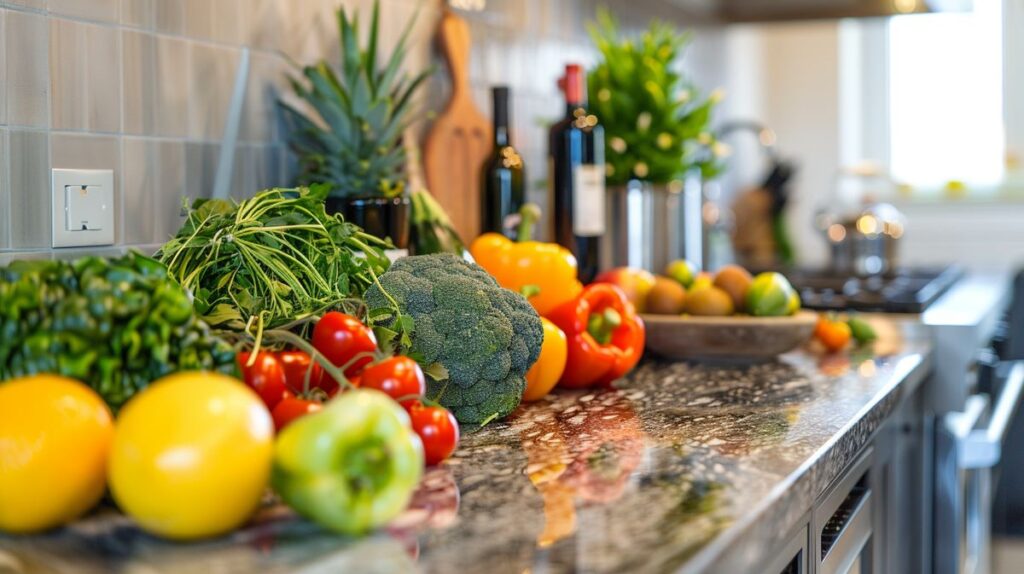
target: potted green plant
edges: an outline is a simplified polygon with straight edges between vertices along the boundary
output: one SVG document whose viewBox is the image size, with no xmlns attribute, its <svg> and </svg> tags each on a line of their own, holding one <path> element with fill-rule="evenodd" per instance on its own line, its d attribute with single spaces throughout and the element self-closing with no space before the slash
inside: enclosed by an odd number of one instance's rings
<svg viewBox="0 0 1024 574">
<path fill-rule="evenodd" d="M 610 239 L 614 263 L 644 266 L 660 272 L 667 261 L 681 256 L 683 215 L 678 196 L 687 178 L 711 179 L 720 173 L 726 147 L 718 142 L 710 127 L 712 112 L 723 95 L 719 89 L 703 97 L 692 82 L 678 71 L 677 61 L 690 41 L 690 35 L 655 20 L 646 31 L 634 37 L 623 36 L 615 19 L 603 8 L 587 29 L 600 54 L 599 64 L 587 74 L 590 108 L 605 128 L 605 154 L 609 200 L 613 203 Z M 635 253 L 645 251 L 641 261 L 627 260 L 628 253 Z M 643 212 L 639 218 L 627 215 L 640 205 Z M 643 201 L 629 201 L 629 194 L 643 196 Z M 639 221 L 636 230 L 624 228 Z"/>
<path fill-rule="evenodd" d="M 340 37 L 341 67 L 337 71 L 325 60 L 302 69 L 302 76 L 290 78 L 296 94 L 310 106 L 311 112 L 307 114 L 288 104 L 283 105 L 290 128 L 289 143 L 299 162 L 298 184 L 328 183 L 333 187 L 325 203 L 329 213 L 341 212 L 346 218 L 377 237 L 390 237 L 396 247 L 405 248 L 408 242 L 410 201 L 406 191 L 406 154 L 402 139 L 405 130 L 418 117 L 413 110 L 412 96 L 430 74 L 430 69 L 409 78 L 401 69 L 408 48 L 406 44 L 416 14 L 409 21 L 389 57 L 378 54 L 380 0 L 375 0 L 365 46 L 360 46 L 360 31 L 358 10 L 349 15 L 342 7 L 337 13 Z"/>
</svg>

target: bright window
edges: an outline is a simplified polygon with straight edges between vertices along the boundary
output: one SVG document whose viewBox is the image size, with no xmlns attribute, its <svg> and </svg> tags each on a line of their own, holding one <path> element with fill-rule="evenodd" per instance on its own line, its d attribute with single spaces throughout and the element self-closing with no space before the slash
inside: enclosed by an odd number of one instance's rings
<svg viewBox="0 0 1024 574">
<path fill-rule="evenodd" d="M 961 181 L 973 187 L 995 185 L 1002 181 L 1004 174 L 1005 141 L 1003 111 L 1002 4 L 1000 0 L 975 0 L 972 13 L 903 16 L 892 18 L 889 24 L 889 94 L 891 171 L 895 179 L 918 188 L 940 187 L 951 181 Z"/>
</svg>

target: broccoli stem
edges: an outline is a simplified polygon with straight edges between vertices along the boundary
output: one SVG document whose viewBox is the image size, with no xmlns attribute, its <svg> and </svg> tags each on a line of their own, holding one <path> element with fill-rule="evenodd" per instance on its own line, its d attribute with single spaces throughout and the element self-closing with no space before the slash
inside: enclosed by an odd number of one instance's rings
<svg viewBox="0 0 1024 574">
<path fill-rule="evenodd" d="M 622 324 L 622 319 L 620 314 L 613 308 L 606 308 L 602 312 L 591 314 L 588 320 L 588 332 L 599 344 L 606 345 L 611 342 L 612 332 Z"/>
</svg>

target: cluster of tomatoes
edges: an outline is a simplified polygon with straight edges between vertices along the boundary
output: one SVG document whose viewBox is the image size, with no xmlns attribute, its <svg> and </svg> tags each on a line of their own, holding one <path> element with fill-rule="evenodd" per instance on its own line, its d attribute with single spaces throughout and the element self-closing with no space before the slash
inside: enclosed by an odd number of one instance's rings
<svg viewBox="0 0 1024 574">
<path fill-rule="evenodd" d="M 271 412 L 275 427 L 279 431 L 296 419 L 321 410 L 324 402 L 347 388 L 354 387 L 376 389 L 396 400 L 409 414 L 411 425 L 423 443 L 425 464 L 434 465 L 449 457 L 454 452 L 459 440 L 459 428 L 455 418 L 445 407 L 424 404 L 425 382 L 423 371 L 413 359 L 405 356 L 382 357 L 374 333 L 357 318 L 338 312 L 327 312 L 314 326 L 311 343 L 316 352 L 342 372 L 346 380 L 339 382 L 324 370 L 314 357 L 302 350 L 259 351 L 254 359 L 248 352 L 238 353 L 238 361 L 245 383 L 256 391 Z"/>
</svg>

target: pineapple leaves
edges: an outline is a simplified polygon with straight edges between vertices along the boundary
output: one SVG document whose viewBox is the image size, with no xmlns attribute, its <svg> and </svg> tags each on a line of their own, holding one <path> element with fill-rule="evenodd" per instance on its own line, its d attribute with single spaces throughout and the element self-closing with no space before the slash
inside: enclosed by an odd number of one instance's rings
<svg viewBox="0 0 1024 574">
<path fill-rule="evenodd" d="M 421 116 L 410 112 L 414 96 L 433 71 L 423 71 L 410 78 L 402 71 L 407 45 L 419 8 L 406 25 L 395 47 L 388 56 L 380 53 L 380 13 L 379 0 L 374 0 L 366 43 L 360 46 L 360 20 L 358 14 L 341 9 L 337 12 L 341 66 L 337 70 L 324 60 L 302 69 L 302 77 L 289 79 L 294 93 L 308 104 L 312 111 L 305 115 L 300 108 L 281 102 L 290 129 L 289 146 L 297 155 L 300 168 L 299 181 L 303 183 L 322 182 L 331 184 L 331 195 L 354 197 L 379 196 L 403 192 L 406 175 L 405 149 L 401 140 L 406 129 Z"/>
</svg>

